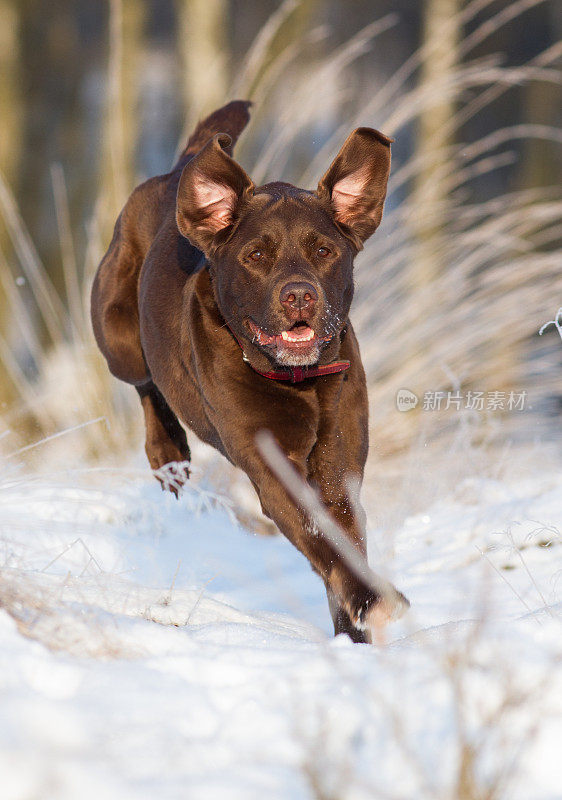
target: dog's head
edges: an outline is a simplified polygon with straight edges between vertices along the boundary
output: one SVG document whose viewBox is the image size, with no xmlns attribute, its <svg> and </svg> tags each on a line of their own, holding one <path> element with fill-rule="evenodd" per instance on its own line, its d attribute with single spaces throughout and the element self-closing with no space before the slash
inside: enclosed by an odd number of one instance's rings
<svg viewBox="0 0 562 800">
<path fill-rule="evenodd" d="M 216 300 L 221 314 L 237 337 L 251 342 L 278 363 L 289 366 L 302 366 L 316 364 L 330 341 L 337 337 L 346 323 L 353 295 L 353 259 L 365 240 L 375 231 L 381 221 L 390 167 L 390 139 L 375 130 L 360 127 L 351 134 L 313 193 L 279 181 L 256 188 L 246 173 L 226 152 L 230 145 L 230 136 L 217 134 L 185 167 L 178 187 L 176 217 L 179 231 L 205 254 L 210 266 Z"/>
</svg>

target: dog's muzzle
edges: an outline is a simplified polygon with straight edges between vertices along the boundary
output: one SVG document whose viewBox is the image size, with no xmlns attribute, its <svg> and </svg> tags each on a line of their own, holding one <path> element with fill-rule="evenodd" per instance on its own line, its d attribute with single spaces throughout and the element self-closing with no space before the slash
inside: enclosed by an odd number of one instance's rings
<svg viewBox="0 0 562 800">
<path fill-rule="evenodd" d="M 260 346 L 271 349 L 276 360 L 281 364 L 288 366 L 306 366 L 316 363 L 320 356 L 321 345 L 332 340 L 333 335 L 323 337 L 317 335 L 313 328 L 303 321 L 296 322 L 293 326 L 276 334 L 269 334 L 258 325 L 250 319 L 248 325 L 253 337 L 253 341 Z"/>
</svg>

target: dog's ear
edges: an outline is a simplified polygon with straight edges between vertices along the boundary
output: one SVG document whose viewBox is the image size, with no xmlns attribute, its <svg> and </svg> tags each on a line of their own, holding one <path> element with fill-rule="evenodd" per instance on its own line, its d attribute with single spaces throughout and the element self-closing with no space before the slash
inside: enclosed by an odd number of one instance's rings
<svg viewBox="0 0 562 800">
<path fill-rule="evenodd" d="M 329 202 L 334 219 L 359 249 L 367 238 L 372 235 L 381 222 L 391 162 L 390 145 L 393 140 L 376 130 L 368 128 L 358 128 L 350 134 L 334 161 L 319 183 L 317 193 L 320 198 Z"/>
<path fill-rule="evenodd" d="M 205 146 L 184 168 L 178 186 L 176 206 L 176 220 L 179 231 L 197 247 L 207 254 L 214 237 L 217 233 L 231 225 L 235 218 L 236 208 L 243 197 L 252 193 L 254 187 L 252 181 L 244 171 L 225 151 L 231 146 L 231 138 L 226 134 L 217 134 Z"/>
</svg>

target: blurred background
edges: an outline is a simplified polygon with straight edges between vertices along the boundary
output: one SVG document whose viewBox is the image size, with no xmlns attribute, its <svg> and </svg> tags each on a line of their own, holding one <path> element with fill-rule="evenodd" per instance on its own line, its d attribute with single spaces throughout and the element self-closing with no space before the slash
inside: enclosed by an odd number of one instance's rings
<svg viewBox="0 0 562 800">
<path fill-rule="evenodd" d="M 257 184 L 278 178 L 313 188 L 351 129 L 359 125 L 373 126 L 394 137 L 392 178 L 383 224 L 357 260 L 357 290 L 352 317 L 360 337 L 371 396 L 371 478 L 380 490 L 381 474 L 411 481 L 432 446 L 451 455 L 445 470 L 451 481 L 473 456 L 476 466 L 488 462 L 486 447 L 526 446 L 540 438 L 555 441 L 560 429 L 562 346 L 553 325 L 540 338 L 537 331 L 562 307 L 561 210 L 561 98 L 562 14 L 555 0 L 286 0 L 0 0 L 0 448 L 37 455 L 33 443 L 79 425 L 82 434 L 61 450 L 67 462 L 122 461 L 129 450 L 141 451 L 141 417 L 134 391 L 112 379 L 92 339 L 88 307 L 89 287 L 119 211 L 133 187 L 146 177 L 167 171 L 191 126 L 206 113 L 235 97 L 254 100 L 253 118 L 235 154 Z M 503 392 L 503 407 L 466 408 L 468 391 Z M 460 393 L 463 402 L 441 410 L 424 408 L 424 395 L 437 391 Z M 419 405 L 406 413 L 396 409 L 396 394 L 401 388 L 416 393 Z M 524 409 L 507 408 L 509 392 L 524 393 Z"/>
</svg>

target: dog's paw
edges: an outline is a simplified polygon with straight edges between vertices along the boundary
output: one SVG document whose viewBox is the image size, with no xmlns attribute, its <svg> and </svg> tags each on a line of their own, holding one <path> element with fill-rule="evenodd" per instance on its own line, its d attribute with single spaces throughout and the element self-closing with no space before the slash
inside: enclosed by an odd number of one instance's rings
<svg viewBox="0 0 562 800">
<path fill-rule="evenodd" d="M 406 597 L 390 583 L 380 577 L 381 588 L 378 592 L 362 583 L 356 582 L 352 590 L 340 601 L 355 629 L 365 634 L 365 640 L 372 642 L 383 643 L 384 639 L 384 630 L 388 624 L 401 618 L 411 605 Z"/>
<path fill-rule="evenodd" d="M 404 615 L 410 606 L 409 602 L 399 590 L 384 578 L 371 573 L 373 583 L 368 583 L 355 575 L 347 568 L 340 564 L 333 570 L 328 587 L 328 599 L 332 598 L 330 607 L 336 633 L 346 633 L 355 641 L 383 643 L 383 630 L 390 622 L 394 622 Z"/>
<path fill-rule="evenodd" d="M 368 631 L 375 640 L 380 640 L 382 632 L 388 623 L 393 622 L 401 618 L 410 607 L 410 603 L 404 595 L 392 586 L 382 597 L 374 595 L 360 608 L 354 621 L 355 626 L 361 630 Z"/>
<path fill-rule="evenodd" d="M 152 471 L 159 482 L 163 491 L 170 491 L 178 498 L 184 485 L 186 484 L 190 476 L 189 461 L 172 461 Z"/>
</svg>

